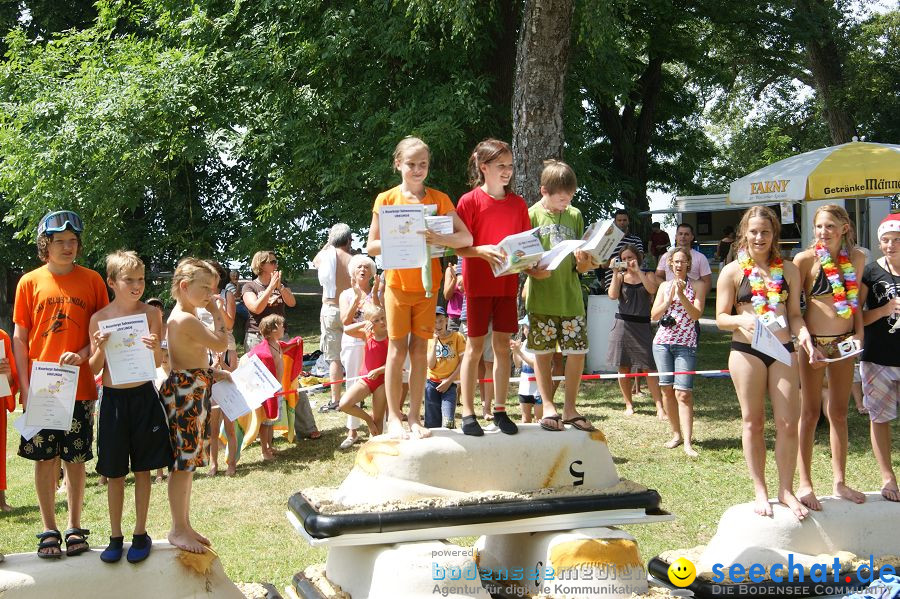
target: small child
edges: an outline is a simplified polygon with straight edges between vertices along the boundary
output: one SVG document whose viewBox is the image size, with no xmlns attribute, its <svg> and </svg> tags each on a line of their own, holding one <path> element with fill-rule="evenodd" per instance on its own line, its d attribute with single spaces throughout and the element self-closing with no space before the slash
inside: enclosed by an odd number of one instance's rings
<svg viewBox="0 0 900 599">
<path fill-rule="evenodd" d="M 520 376 L 518 394 L 523 423 L 531 423 L 535 419 L 540 420 L 543 412 L 542 402 L 536 381 L 531 379 L 535 378 L 534 364 L 535 360 L 534 354 L 526 348 L 521 340 L 512 340 L 510 344 L 514 361 L 520 368 Z M 520 323 L 522 327 L 522 338 L 527 340 L 528 330 L 526 317 Z"/>
<path fill-rule="evenodd" d="M 170 436 L 175 454 L 174 462 L 170 467 L 168 492 L 172 523 L 167 539 L 172 545 L 193 553 L 205 553 L 209 540 L 192 528 L 189 516 L 190 497 L 194 470 L 207 464 L 209 437 L 209 420 L 211 389 L 214 381 L 230 379 L 229 372 L 209 368 L 208 351 L 223 352 L 227 349 L 228 339 L 223 317 L 214 296 L 217 290 L 218 274 L 209 264 L 199 259 L 189 257 L 180 260 L 173 276 L 171 292 L 177 303 L 170 315 L 167 326 L 167 337 L 172 371 L 160 389 L 166 409 Z M 205 308 L 213 316 L 214 330 L 208 329 L 197 316 L 197 308 Z"/>
<path fill-rule="evenodd" d="M 416 437 L 426 437 L 430 435 L 429 429 L 421 427 L 419 419 L 427 371 L 427 340 L 433 335 L 434 313 L 442 273 L 438 257 L 430 261 L 431 283 L 427 290 L 423 284 L 422 268 L 387 269 L 383 303 L 388 326 L 389 348 L 386 376 L 386 391 L 389 414 L 388 432 L 392 437 L 404 438 L 409 437 L 402 427 L 403 387 L 401 366 L 408 356 L 410 360 L 410 400 L 408 421 L 410 432 Z M 471 236 L 457 214 L 449 197 L 440 191 L 425 186 L 431 157 L 429 148 L 422 140 L 414 137 L 407 137 L 399 142 L 395 148 L 393 166 L 402 178 L 401 184 L 378 195 L 375 200 L 366 253 L 373 257 L 381 254 L 380 211 L 381 206 L 410 205 L 424 205 L 426 215 L 447 215 L 453 220 L 453 233 L 441 234 L 428 230 L 422 232 L 427 243 L 453 248 L 465 247 L 471 244 Z"/>
<path fill-rule="evenodd" d="M 106 563 L 118 563 L 123 553 L 122 517 L 126 475 L 130 465 L 135 477 L 135 505 L 136 519 L 132 542 L 125 558 L 131 563 L 141 562 L 149 556 L 152 544 L 146 528 L 151 489 L 151 470 L 171 465 L 173 456 L 164 409 L 153 381 L 113 385 L 104 350 L 111 334 L 99 332 L 99 322 L 111 319 L 142 314 L 147 318 L 150 335 L 141 339 L 142 343 L 153 352 L 157 368 L 162 362 L 162 317 L 158 310 L 140 301 L 145 285 L 145 266 L 134 251 L 116 251 L 106 258 L 107 284 L 114 294 L 114 299 L 109 305 L 94 313 L 90 320 L 91 352 L 89 363 L 93 374 L 103 373 L 103 388 L 98 427 L 97 445 L 98 453 L 97 472 L 108 479 L 107 492 L 111 531 L 109 544 L 99 557 Z"/>
<path fill-rule="evenodd" d="M 344 327 L 345 334 L 359 338 L 365 338 L 366 343 L 364 359 L 359 378 L 346 390 L 339 402 L 339 410 L 365 421 L 372 436 L 380 434 L 384 420 L 386 403 L 385 374 L 389 346 L 384 309 L 379 306 L 369 303 L 363 309 L 363 321 Z M 373 412 L 374 418 L 358 405 L 371 394 L 373 398 Z"/>
<path fill-rule="evenodd" d="M 567 256 L 555 271 L 529 271 L 528 290 L 526 301 L 529 322 L 528 349 L 534 352 L 536 377 L 543 402 L 544 414 L 540 421 L 541 428 L 550 431 L 562 431 L 565 423 L 585 432 L 597 430 L 590 422 L 576 411 L 575 403 L 588 347 L 584 301 L 578 275 L 598 267 L 592 255 L 576 249 L 573 255 Z M 548 250 L 566 240 L 581 239 L 584 233 L 584 223 L 580 210 L 570 205 L 577 187 L 576 175 L 568 164 L 555 160 L 547 160 L 541 175 L 541 200 L 529 209 L 530 225 L 538 228 L 544 249 Z M 562 417 L 554 406 L 553 361 L 558 346 L 566 360 L 565 371 L 565 399 Z"/>
<path fill-rule="evenodd" d="M 446 310 L 438 305 L 436 309 L 434 336 L 428 343 L 428 377 L 425 390 L 425 427 L 430 428 L 444 427 L 450 429 L 455 428 L 455 414 L 457 399 L 457 390 L 455 381 L 458 379 L 461 366 L 461 359 L 465 349 L 466 341 L 460 332 L 448 331 L 448 318 Z"/>
<path fill-rule="evenodd" d="M 17 389 L 17 376 L 10 338 L 6 332 L 0 329 L 0 341 L 3 345 L 3 353 L 0 357 L 0 375 L 7 378 L 12 393 L 8 396 L 0 398 L 0 512 L 8 512 L 12 510 L 12 506 L 7 503 L 6 496 L 7 483 L 6 478 L 6 446 L 7 424 L 7 411 L 12 412 L 15 408 L 15 396 Z"/>
<path fill-rule="evenodd" d="M 283 316 L 271 313 L 259 322 L 259 330 L 264 340 L 249 350 L 248 355 L 256 355 L 278 381 L 282 381 L 284 368 L 282 339 L 285 332 L 285 320 Z M 276 452 L 273 446 L 274 425 L 279 419 L 280 396 L 273 396 L 264 401 L 262 407 L 265 418 L 260 425 L 259 435 L 263 460 L 268 461 L 275 459 Z"/>
</svg>

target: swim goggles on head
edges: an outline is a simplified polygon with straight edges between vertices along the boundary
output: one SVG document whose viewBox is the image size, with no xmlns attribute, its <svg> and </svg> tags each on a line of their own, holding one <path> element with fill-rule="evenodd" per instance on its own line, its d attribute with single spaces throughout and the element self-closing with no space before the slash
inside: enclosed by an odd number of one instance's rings
<svg viewBox="0 0 900 599">
<path fill-rule="evenodd" d="M 82 233 L 84 228 L 83 222 L 79 215 L 72 211 L 64 210 L 49 213 L 43 217 L 38 227 L 37 231 L 37 235 L 59 233 L 69 228 L 77 234 Z"/>
</svg>

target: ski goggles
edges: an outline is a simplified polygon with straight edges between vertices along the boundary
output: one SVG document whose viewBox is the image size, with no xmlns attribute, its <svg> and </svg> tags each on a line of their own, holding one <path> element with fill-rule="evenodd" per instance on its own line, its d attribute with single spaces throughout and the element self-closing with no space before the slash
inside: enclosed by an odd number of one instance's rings
<svg viewBox="0 0 900 599">
<path fill-rule="evenodd" d="M 49 213 L 42 218 L 37 231 L 38 236 L 62 232 L 68 228 L 77 234 L 82 234 L 84 227 L 83 222 L 79 215 L 73 211 L 64 210 Z"/>
</svg>

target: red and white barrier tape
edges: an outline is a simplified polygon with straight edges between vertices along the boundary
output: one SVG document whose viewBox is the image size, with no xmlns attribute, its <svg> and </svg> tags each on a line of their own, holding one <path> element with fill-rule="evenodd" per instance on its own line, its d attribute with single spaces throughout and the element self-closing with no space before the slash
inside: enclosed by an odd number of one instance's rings
<svg viewBox="0 0 900 599">
<path fill-rule="evenodd" d="M 653 377 L 683 375 L 698 375 L 702 376 L 715 375 L 726 375 L 731 373 L 728 369 L 723 370 L 706 370 L 663 372 L 646 372 L 618 374 L 620 373 L 582 375 L 580 380 L 609 380 L 626 378 Z M 308 387 L 302 387 L 296 390 L 283 391 L 277 392 L 275 396 L 295 395 L 298 391 L 309 392 L 348 382 L 352 382 L 366 377 L 359 376 L 350 378 L 331 381 Z M 552 381 L 565 381 L 565 376 L 553 376 Z M 509 383 L 521 381 L 520 377 L 510 377 Z M 479 379 L 477 382 L 492 383 L 494 379 Z M 528 381 L 536 381 L 536 377 L 529 377 Z"/>
</svg>

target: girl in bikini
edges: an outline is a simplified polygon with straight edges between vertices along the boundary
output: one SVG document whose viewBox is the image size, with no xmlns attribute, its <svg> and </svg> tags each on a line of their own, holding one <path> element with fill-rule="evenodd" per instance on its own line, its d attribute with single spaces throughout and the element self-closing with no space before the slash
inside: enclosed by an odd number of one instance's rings
<svg viewBox="0 0 900 599">
<path fill-rule="evenodd" d="M 765 414 L 765 395 L 769 395 L 776 423 L 775 455 L 778 474 L 778 501 L 785 505 L 801 520 L 809 513 L 793 492 L 793 476 L 797 460 L 799 411 L 797 355 L 791 339 L 792 334 L 796 335 L 801 345 L 811 352 L 812 343 L 801 314 L 799 292 L 801 287 L 799 271 L 794 264 L 782 260 L 779 249 L 780 225 L 773 211 L 766 206 L 754 206 L 745 212 L 740 222 L 736 245 L 737 260 L 731 262 L 722 269 L 717 284 L 716 322 L 720 329 L 734 332 L 728 364 L 742 414 L 742 446 L 755 491 L 755 512 L 763 516 L 773 516 L 765 479 L 766 446 L 764 436 Z M 768 326 L 790 354 L 791 365 L 787 365 L 750 346 L 757 326 Z M 775 321 L 769 325 L 763 324 L 762 319 Z"/>
<path fill-rule="evenodd" d="M 858 308 L 858 277 L 862 276 L 865 263 L 864 253 L 855 247 L 852 225 L 845 209 L 831 203 L 819 208 L 814 215 L 815 245 L 797 255 L 795 262 L 800 271 L 801 283 L 807 299 L 805 322 L 812 335 L 813 347 L 811 351 L 800 351 L 801 400 L 799 469 L 800 481 L 797 495 L 806 506 L 818 511 L 822 508 L 813 490 L 812 477 L 812 454 L 816 428 L 822 409 L 822 384 L 827 369 L 829 398 L 826 404 L 826 413 L 830 426 L 830 440 L 834 495 L 859 503 L 865 502 L 865 495 L 845 485 L 845 476 L 848 442 L 847 414 L 855 361 L 851 358 L 842 359 L 838 345 L 849 339 L 861 344 L 864 326 L 861 312 Z M 822 362 L 823 359 L 839 359 L 833 362 Z"/>
</svg>

